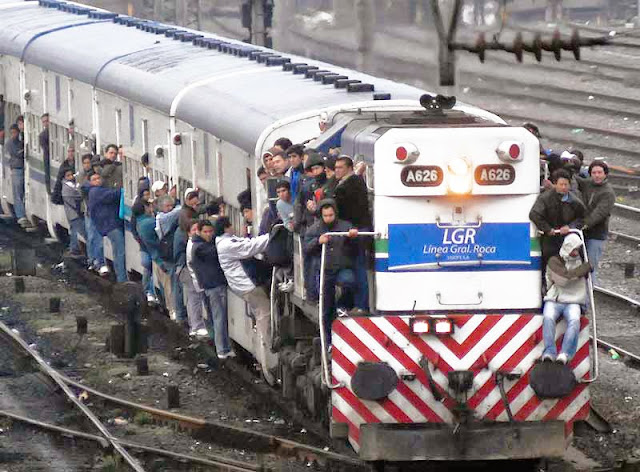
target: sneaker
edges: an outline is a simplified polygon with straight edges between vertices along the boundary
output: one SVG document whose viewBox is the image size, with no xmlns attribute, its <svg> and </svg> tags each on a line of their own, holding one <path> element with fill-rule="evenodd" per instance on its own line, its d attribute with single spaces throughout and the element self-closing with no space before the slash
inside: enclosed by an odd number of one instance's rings
<svg viewBox="0 0 640 472">
<path fill-rule="evenodd" d="M 196 331 L 189 331 L 189 337 L 194 337 L 198 334 L 197 333 Z"/>
<path fill-rule="evenodd" d="M 349 316 L 363 316 L 369 314 L 367 311 L 361 308 L 354 308 L 349 311 Z"/>
<path fill-rule="evenodd" d="M 170 320 L 175 321 L 177 319 L 177 315 L 175 311 L 176 310 L 172 310 L 170 311 L 169 312 L 169 316 Z"/>
<path fill-rule="evenodd" d="M 23 227 L 30 225 L 29 221 L 26 217 L 22 217 L 17 220 L 17 224 Z"/>
<path fill-rule="evenodd" d="M 234 358 L 236 357 L 236 353 L 232 350 L 229 351 L 225 353 L 217 355 L 218 359 L 221 359 Z"/>
<path fill-rule="evenodd" d="M 146 295 L 147 299 L 147 303 L 153 305 L 157 304 L 157 300 L 155 296 L 152 294 L 150 293 Z"/>
<path fill-rule="evenodd" d="M 568 357 L 566 353 L 561 353 L 557 356 L 556 361 L 557 362 L 563 364 L 567 364 L 568 360 Z"/>
<path fill-rule="evenodd" d="M 542 357 L 542 362 L 550 362 L 554 360 L 554 357 L 550 354 L 544 354 Z"/>
<path fill-rule="evenodd" d="M 98 272 L 100 276 L 105 276 L 109 274 L 109 269 L 107 265 L 103 265 L 99 268 Z"/>
<path fill-rule="evenodd" d="M 197 337 L 208 337 L 208 333 L 207 329 L 203 328 L 196 330 L 195 333 Z"/>
</svg>

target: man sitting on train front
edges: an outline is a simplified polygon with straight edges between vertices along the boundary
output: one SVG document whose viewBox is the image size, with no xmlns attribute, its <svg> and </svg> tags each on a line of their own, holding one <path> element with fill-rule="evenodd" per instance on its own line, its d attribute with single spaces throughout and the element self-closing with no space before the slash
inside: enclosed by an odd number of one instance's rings
<svg viewBox="0 0 640 472">
<path fill-rule="evenodd" d="M 583 262 L 579 252 L 583 244 L 582 240 L 577 234 L 571 233 L 566 236 L 559 252 L 559 256 L 554 256 L 549 259 L 546 272 L 546 278 L 548 290 L 544 298 L 543 323 L 543 331 L 544 347 L 542 361 L 554 360 L 565 365 L 574 356 L 576 352 L 580 327 L 580 318 L 581 312 L 587 301 L 587 291 L 584 279 L 591 269 L 591 264 Z M 557 319 L 562 315 L 567 323 L 567 329 L 564 335 L 560 354 L 556 356 L 555 328 Z"/>
<path fill-rule="evenodd" d="M 330 341 L 331 333 L 331 324 L 336 316 L 336 306 L 340 306 L 349 309 L 353 307 L 353 292 L 356 287 L 355 268 L 357 253 L 357 242 L 350 239 L 358 236 L 358 230 L 352 224 L 344 220 L 339 219 L 335 202 L 329 198 L 319 203 L 320 218 L 308 229 L 304 237 L 304 250 L 306 255 L 315 260 L 315 268 L 314 279 L 317 293 L 320 293 L 320 276 L 322 245 L 327 244 L 324 280 L 324 310 L 326 339 Z M 340 285 L 342 289 L 340 301 L 336 304 L 336 285 Z M 340 236 L 327 236 L 331 232 L 343 232 L 348 233 L 348 237 Z"/>
</svg>

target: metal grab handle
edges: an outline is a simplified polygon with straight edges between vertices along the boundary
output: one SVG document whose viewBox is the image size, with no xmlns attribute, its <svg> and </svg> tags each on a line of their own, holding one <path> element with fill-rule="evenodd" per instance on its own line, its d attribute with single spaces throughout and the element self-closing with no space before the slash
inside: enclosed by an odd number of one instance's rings
<svg viewBox="0 0 640 472">
<path fill-rule="evenodd" d="M 450 228 L 480 228 L 482 225 L 482 216 L 478 215 L 475 222 L 471 223 L 464 223 L 460 224 L 450 223 L 441 223 L 441 219 L 439 215 L 435 218 L 437 228 L 441 229 Z"/>
<path fill-rule="evenodd" d="M 322 382 L 331 390 L 345 386 L 342 382 L 335 384 L 331 383 L 331 376 L 329 370 L 327 354 L 327 342 L 325 334 L 324 299 L 325 266 L 326 264 L 326 244 L 322 244 L 320 275 L 319 300 L 319 321 L 321 345 Z M 327 236 L 344 237 L 349 236 L 349 232 L 329 232 L 323 234 Z M 355 237 L 364 236 L 379 236 L 379 233 L 371 232 L 359 232 Z"/>
<path fill-rule="evenodd" d="M 587 275 L 587 288 L 590 304 L 590 311 L 591 317 L 590 321 L 591 333 L 592 331 L 591 338 L 593 357 L 592 374 L 590 379 L 581 380 L 580 383 L 593 383 L 599 376 L 599 368 L 598 351 L 597 338 L 596 309 L 594 295 L 592 275 L 591 274 L 591 270 Z M 586 243 L 582 229 L 570 229 L 569 233 L 577 234 L 582 241 L 584 249 L 584 261 L 589 263 L 588 252 L 586 249 Z M 560 231 L 555 229 L 551 231 L 556 235 L 560 235 Z M 546 234 L 542 231 L 537 231 L 541 234 Z"/>
<path fill-rule="evenodd" d="M 439 304 L 445 306 L 449 306 L 470 305 L 478 305 L 482 304 L 483 300 L 483 294 L 484 293 L 480 292 L 477 293 L 477 297 L 478 301 L 477 302 L 469 303 L 446 303 L 442 302 L 442 299 L 441 292 L 436 292 L 436 298 Z"/>
<path fill-rule="evenodd" d="M 270 291 L 270 317 L 271 335 L 272 343 L 275 336 L 276 330 L 278 329 L 276 317 L 275 312 L 275 300 L 276 290 L 275 277 L 277 268 L 274 266 L 272 269 L 272 275 Z M 272 227 L 271 232 L 276 228 L 280 227 L 284 228 L 284 224 L 277 224 Z"/>
</svg>

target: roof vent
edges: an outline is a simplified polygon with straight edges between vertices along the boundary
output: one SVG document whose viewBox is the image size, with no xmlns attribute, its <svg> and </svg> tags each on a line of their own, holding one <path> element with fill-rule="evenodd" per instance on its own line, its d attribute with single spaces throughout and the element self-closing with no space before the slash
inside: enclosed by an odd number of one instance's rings
<svg viewBox="0 0 640 472">
<path fill-rule="evenodd" d="M 373 84 L 365 83 L 352 83 L 347 85 L 347 92 L 373 92 L 374 90 L 374 86 Z"/>
<path fill-rule="evenodd" d="M 283 71 L 293 71 L 295 67 L 307 65 L 306 63 L 286 63 L 284 64 L 283 65 Z"/>
<path fill-rule="evenodd" d="M 104 20 L 108 20 L 110 19 L 117 23 L 118 18 L 118 14 L 110 12 L 104 12 L 92 10 L 88 14 L 89 18 L 96 19 Z"/>
<path fill-rule="evenodd" d="M 348 76 L 344 75 L 336 74 L 333 74 L 322 77 L 321 82 L 322 80 L 322 84 L 334 84 L 339 80 L 343 80 L 348 79 Z"/>
<path fill-rule="evenodd" d="M 184 31 L 174 28 L 170 28 L 165 32 L 165 36 L 171 38 L 177 33 L 180 33 Z"/>
<path fill-rule="evenodd" d="M 249 56 L 251 52 L 255 51 L 255 49 L 250 47 L 244 47 L 240 46 L 238 50 L 238 56 L 244 58 Z"/>
<path fill-rule="evenodd" d="M 274 56 L 276 57 L 271 56 L 273 57 L 267 57 L 266 60 L 266 65 L 269 66 L 275 66 L 282 65 L 288 63 L 290 63 L 291 59 L 279 56 Z"/>
<path fill-rule="evenodd" d="M 59 10 L 64 11 L 64 8 L 66 8 L 66 2 L 58 2 L 54 4 L 54 8 L 56 8 Z"/>
<path fill-rule="evenodd" d="M 152 32 L 156 34 L 163 34 L 163 35 L 170 29 L 172 29 L 168 26 L 159 24 L 155 24 L 150 30 Z"/>
<path fill-rule="evenodd" d="M 184 42 L 190 42 L 194 40 L 194 39 L 198 37 L 202 37 L 204 35 L 200 35 L 192 33 L 186 33 L 181 37 L 181 41 Z"/>
<path fill-rule="evenodd" d="M 373 93 L 373 99 L 376 100 L 391 100 L 391 94 L 389 93 L 383 92 Z"/>
<path fill-rule="evenodd" d="M 278 55 L 273 53 L 261 53 L 263 54 L 258 54 L 256 55 L 256 59 L 258 63 L 265 63 L 267 57 L 278 57 Z"/>
<path fill-rule="evenodd" d="M 329 71 L 317 69 L 310 69 L 305 72 L 305 77 L 308 78 L 315 78 L 315 75 L 318 73 L 324 73 Z"/>
<path fill-rule="evenodd" d="M 352 79 L 339 79 L 334 82 L 334 87 L 337 88 L 347 88 L 348 85 L 352 84 L 361 83 L 361 81 L 360 80 Z"/>
<path fill-rule="evenodd" d="M 338 75 L 334 73 L 329 71 L 316 71 L 316 72 L 313 76 L 314 81 L 321 82 L 322 78 L 326 76 L 333 75 Z"/>
<path fill-rule="evenodd" d="M 309 70 L 315 70 L 319 69 L 318 67 L 314 66 L 305 65 L 301 65 L 299 66 L 294 66 L 293 71 L 294 74 L 305 74 Z"/>
</svg>

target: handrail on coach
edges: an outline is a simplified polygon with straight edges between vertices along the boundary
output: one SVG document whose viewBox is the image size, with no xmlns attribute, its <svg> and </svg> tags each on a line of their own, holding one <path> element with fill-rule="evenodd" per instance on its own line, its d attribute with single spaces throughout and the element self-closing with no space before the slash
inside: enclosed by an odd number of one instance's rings
<svg viewBox="0 0 640 472">
<path fill-rule="evenodd" d="M 587 275 L 587 286 L 590 305 L 590 311 L 591 317 L 590 321 L 592 350 L 593 355 L 592 374 L 589 379 L 580 380 L 580 383 L 591 383 L 598 379 L 599 373 L 599 367 L 597 338 L 596 309 L 594 295 L 592 275 L 591 270 Z M 583 231 L 580 229 L 570 229 L 569 233 L 577 234 L 583 242 L 583 247 L 584 261 L 589 263 L 586 247 L 586 242 Z M 557 235 L 561 234 L 559 230 L 554 230 L 553 233 Z"/>
<path fill-rule="evenodd" d="M 323 383 L 331 390 L 345 386 L 340 382 L 336 384 L 332 383 L 328 365 L 327 350 L 327 342 L 325 334 L 324 303 L 324 290 L 325 274 L 326 252 L 326 243 L 322 243 L 320 275 L 319 300 L 319 322 L 321 345 L 322 379 Z M 331 237 L 348 237 L 350 232 L 329 232 L 322 234 Z M 363 236 L 370 236 L 377 237 L 380 233 L 372 232 L 364 232 L 359 232 L 355 238 Z"/>
</svg>

